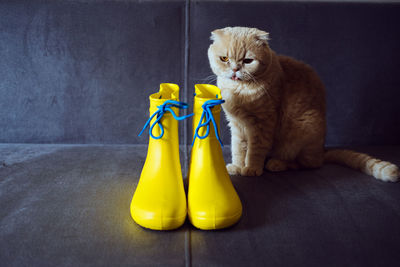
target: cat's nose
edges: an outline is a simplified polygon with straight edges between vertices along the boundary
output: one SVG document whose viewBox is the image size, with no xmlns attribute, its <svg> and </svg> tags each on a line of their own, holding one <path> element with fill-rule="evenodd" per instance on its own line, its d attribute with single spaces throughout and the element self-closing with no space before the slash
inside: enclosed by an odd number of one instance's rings
<svg viewBox="0 0 400 267">
<path fill-rule="evenodd" d="M 235 68 L 234 67 L 233 72 L 237 72 L 239 69 L 240 68 Z"/>
</svg>

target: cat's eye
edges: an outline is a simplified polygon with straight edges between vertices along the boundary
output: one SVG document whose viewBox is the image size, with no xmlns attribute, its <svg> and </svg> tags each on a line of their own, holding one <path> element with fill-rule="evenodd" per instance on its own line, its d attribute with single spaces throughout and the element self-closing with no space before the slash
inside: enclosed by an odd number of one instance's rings
<svg viewBox="0 0 400 267">
<path fill-rule="evenodd" d="M 224 56 L 222 56 L 221 55 L 220 60 L 224 62 L 228 62 L 229 60 L 229 58 Z"/>
<path fill-rule="evenodd" d="M 249 63 L 253 62 L 253 59 L 247 58 L 246 57 L 243 61 L 244 64 L 251 64 Z"/>
</svg>

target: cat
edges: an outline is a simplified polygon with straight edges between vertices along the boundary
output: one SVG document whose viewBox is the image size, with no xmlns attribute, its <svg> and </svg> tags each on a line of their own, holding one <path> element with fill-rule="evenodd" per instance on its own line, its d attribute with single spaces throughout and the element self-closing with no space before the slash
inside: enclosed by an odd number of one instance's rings
<svg viewBox="0 0 400 267">
<path fill-rule="evenodd" d="M 382 161 L 365 154 L 347 150 L 333 149 L 325 150 L 326 120 L 325 87 L 316 73 L 309 65 L 289 57 L 276 54 L 268 45 L 269 36 L 267 32 L 255 28 L 239 27 L 227 27 L 215 30 L 211 34 L 212 43 L 208 50 L 208 56 L 211 69 L 217 77 L 217 85 L 221 90 L 222 97 L 226 100 L 222 106 L 231 131 L 231 143 L 232 163 L 227 164 L 227 169 L 230 175 L 258 176 L 263 174 L 264 168 L 273 172 L 304 168 L 317 168 L 322 166 L 324 162 L 332 162 L 358 169 L 383 181 L 396 181 L 399 176 L 399 168 L 390 162 Z"/>
</svg>

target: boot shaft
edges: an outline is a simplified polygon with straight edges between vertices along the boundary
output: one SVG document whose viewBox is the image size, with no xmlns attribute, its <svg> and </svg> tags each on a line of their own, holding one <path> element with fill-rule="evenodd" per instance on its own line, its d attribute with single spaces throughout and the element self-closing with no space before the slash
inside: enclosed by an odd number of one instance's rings
<svg viewBox="0 0 400 267">
<path fill-rule="evenodd" d="M 174 119 L 170 112 L 165 112 L 159 122 L 162 124 L 164 132 L 162 138 L 158 139 L 154 139 L 149 136 L 149 146 L 151 146 L 155 143 L 162 143 L 165 145 L 176 147 L 175 146 L 179 145 L 178 126 L 178 121 Z M 160 84 L 160 88 L 159 92 L 150 95 L 149 98 L 150 102 L 150 106 L 149 110 L 150 116 L 159 110 L 158 107 L 165 103 L 168 99 L 169 100 L 179 101 L 179 86 L 175 84 L 169 83 Z M 157 123 L 152 130 L 152 134 L 155 136 L 160 136 L 162 133 L 161 129 Z M 178 117 L 179 115 L 179 109 L 174 107 L 171 108 Z M 152 125 L 157 119 L 157 115 L 151 120 L 150 125 Z"/>
<path fill-rule="evenodd" d="M 195 134 L 195 131 L 199 123 L 203 113 L 203 105 L 206 101 L 211 100 L 222 100 L 220 89 L 214 85 L 206 84 L 195 84 L 195 93 L 193 110 L 194 114 L 192 126 L 192 141 Z M 217 125 L 218 133 L 220 136 L 220 120 L 221 106 L 220 105 L 212 107 L 212 113 L 214 118 Z M 210 125 L 209 134 L 207 138 L 214 140 L 216 139 L 216 135 L 212 125 Z M 204 136 L 207 130 L 206 127 L 201 127 L 198 132 L 199 136 Z M 203 118 L 204 123 L 205 118 Z"/>
</svg>

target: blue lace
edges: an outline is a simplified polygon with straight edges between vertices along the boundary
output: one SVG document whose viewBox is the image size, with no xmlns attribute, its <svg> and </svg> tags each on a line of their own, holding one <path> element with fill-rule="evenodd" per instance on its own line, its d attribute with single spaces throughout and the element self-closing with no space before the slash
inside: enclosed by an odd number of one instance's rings
<svg viewBox="0 0 400 267">
<path fill-rule="evenodd" d="M 215 132 L 216 137 L 222 147 L 223 145 L 218 133 L 218 128 L 212 113 L 212 108 L 225 102 L 225 100 L 208 100 L 202 105 L 203 111 L 198 125 L 197 126 L 192 143 L 192 146 L 194 143 L 196 138 L 203 139 L 204 139 L 209 136 L 210 128 L 210 121 L 211 123 L 212 121 Z M 205 134 L 202 136 L 198 133 L 201 127 L 204 127 L 207 126 Z M 205 122 L 202 122 L 204 118 L 205 116 Z"/>
<path fill-rule="evenodd" d="M 181 109 L 186 109 L 188 108 L 188 104 L 186 103 L 173 100 L 167 100 L 161 105 L 157 107 L 158 109 L 157 111 L 153 113 L 145 124 L 138 136 L 142 136 L 141 135 L 144 131 L 150 124 L 151 121 L 156 115 L 157 117 L 153 124 L 151 124 L 149 131 L 150 136 L 154 139 L 159 139 L 163 137 L 164 133 L 164 129 L 160 121 L 164 114 L 168 111 L 172 114 L 175 119 L 179 121 L 185 119 L 194 115 L 193 113 L 188 115 L 182 116 L 180 117 L 175 114 L 172 108 L 173 107 L 175 107 Z M 159 136 L 154 136 L 152 132 L 154 127 L 157 123 L 159 127 L 161 131 L 161 132 Z"/>
</svg>

